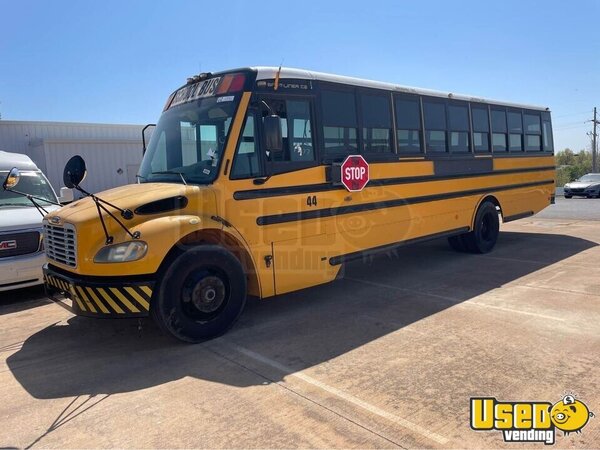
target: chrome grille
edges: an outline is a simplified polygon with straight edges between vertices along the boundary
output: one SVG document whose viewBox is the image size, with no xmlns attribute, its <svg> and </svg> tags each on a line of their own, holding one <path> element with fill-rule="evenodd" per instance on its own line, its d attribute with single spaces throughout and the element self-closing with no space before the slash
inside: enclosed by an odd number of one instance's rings
<svg viewBox="0 0 600 450">
<path fill-rule="evenodd" d="M 46 254 L 49 259 L 68 266 L 73 267 L 77 267 L 77 245 L 75 227 L 69 223 L 62 226 L 51 225 L 45 220 L 43 226 L 44 230 L 44 243 Z"/>
</svg>

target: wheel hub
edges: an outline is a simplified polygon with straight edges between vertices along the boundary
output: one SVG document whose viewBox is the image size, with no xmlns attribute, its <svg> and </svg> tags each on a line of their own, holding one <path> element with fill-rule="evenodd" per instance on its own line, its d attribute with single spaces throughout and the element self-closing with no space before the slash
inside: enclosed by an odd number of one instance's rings
<svg viewBox="0 0 600 450">
<path fill-rule="evenodd" d="M 489 241 L 492 239 L 492 227 L 493 229 L 492 222 L 492 217 L 488 214 L 483 217 L 481 225 L 481 235 L 484 240 Z"/>
<path fill-rule="evenodd" d="M 223 303 L 225 299 L 225 286 L 222 280 L 216 276 L 211 275 L 203 278 L 195 284 L 192 290 L 191 300 L 194 306 L 202 313 L 211 313 L 216 311 Z"/>
</svg>

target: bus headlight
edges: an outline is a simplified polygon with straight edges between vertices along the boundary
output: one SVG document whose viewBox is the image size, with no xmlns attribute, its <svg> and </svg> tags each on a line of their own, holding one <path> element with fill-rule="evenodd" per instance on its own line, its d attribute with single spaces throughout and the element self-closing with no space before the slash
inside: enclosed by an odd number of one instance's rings
<svg viewBox="0 0 600 450">
<path fill-rule="evenodd" d="M 148 246 L 147 246 L 146 242 L 140 241 L 132 241 L 104 247 L 98 252 L 94 258 L 94 263 L 113 263 L 135 261 L 140 259 L 146 255 Z"/>
</svg>

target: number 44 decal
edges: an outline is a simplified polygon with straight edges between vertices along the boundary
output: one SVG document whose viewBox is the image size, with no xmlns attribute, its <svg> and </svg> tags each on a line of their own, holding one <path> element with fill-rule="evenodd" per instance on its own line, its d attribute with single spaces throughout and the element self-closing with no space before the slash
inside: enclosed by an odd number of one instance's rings
<svg viewBox="0 0 600 450">
<path fill-rule="evenodd" d="M 310 207 L 311 206 L 317 206 L 317 197 L 315 196 L 308 196 L 306 200 L 306 204 Z"/>
</svg>

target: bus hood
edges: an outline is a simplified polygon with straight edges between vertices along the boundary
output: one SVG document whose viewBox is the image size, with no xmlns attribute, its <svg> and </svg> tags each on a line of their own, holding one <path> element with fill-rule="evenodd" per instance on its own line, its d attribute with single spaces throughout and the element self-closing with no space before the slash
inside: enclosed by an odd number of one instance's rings
<svg viewBox="0 0 600 450">
<path fill-rule="evenodd" d="M 98 193 L 99 198 L 120 208 L 131 210 L 134 214 L 131 219 L 122 218 L 119 211 L 108 205 L 104 205 L 107 210 L 117 218 L 119 223 L 102 210 L 102 215 L 106 229 L 105 233 L 95 204 L 92 198 L 86 197 L 47 216 L 48 225 L 56 227 L 62 227 L 68 224 L 74 226 L 76 235 L 76 266 L 68 265 L 61 265 L 60 261 L 48 258 L 52 264 L 78 274 L 110 276 L 117 276 L 125 274 L 151 274 L 156 271 L 167 252 L 183 237 L 209 224 L 213 227 L 220 227 L 220 223 L 211 218 L 217 214 L 217 205 L 215 189 L 209 186 L 186 185 L 169 183 L 145 183 L 124 186 Z M 122 264 L 96 263 L 94 259 L 100 249 L 111 244 L 117 244 L 135 239 L 137 233 L 141 241 L 147 243 L 149 250 L 145 257 L 135 261 L 128 262 L 126 270 Z M 177 201 L 168 201 L 179 196 L 186 197 Z M 148 204 L 141 213 L 138 208 Z"/>
<path fill-rule="evenodd" d="M 148 203 L 177 196 L 186 196 L 190 202 L 187 209 L 194 205 L 193 199 L 205 192 L 214 200 L 214 195 L 210 188 L 193 185 L 184 185 L 169 183 L 143 183 L 118 187 L 96 194 L 98 198 L 123 209 L 128 209 L 134 212 L 139 207 Z M 48 215 L 48 219 L 58 216 L 57 222 L 69 222 L 75 224 L 95 219 L 99 219 L 96 205 L 91 197 L 85 197 L 62 208 L 55 213 Z M 124 222 L 127 226 L 138 223 L 147 219 L 149 215 L 144 215 L 144 219 L 140 221 L 140 215 L 136 214 L 132 220 L 122 220 L 119 211 L 107 205 L 103 205 L 113 214 Z M 107 214 L 102 212 L 106 219 Z"/>
</svg>

